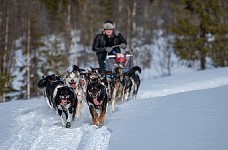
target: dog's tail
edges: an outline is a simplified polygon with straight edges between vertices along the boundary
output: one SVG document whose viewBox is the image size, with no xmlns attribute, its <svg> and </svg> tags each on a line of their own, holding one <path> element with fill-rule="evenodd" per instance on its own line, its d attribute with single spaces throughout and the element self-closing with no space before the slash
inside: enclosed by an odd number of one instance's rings
<svg viewBox="0 0 228 150">
<path fill-rule="evenodd" d="M 141 72 L 141 68 L 139 66 L 135 66 L 133 67 L 129 70 L 127 74 L 131 77 L 132 76 L 134 75 L 137 70 L 140 74 Z"/>
<path fill-rule="evenodd" d="M 39 81 L 37 85 L 39 88 L 43 88 L 46 87 L 48 82 L 46 78 L 44 78 L 40 80 Z"/>
</svg>

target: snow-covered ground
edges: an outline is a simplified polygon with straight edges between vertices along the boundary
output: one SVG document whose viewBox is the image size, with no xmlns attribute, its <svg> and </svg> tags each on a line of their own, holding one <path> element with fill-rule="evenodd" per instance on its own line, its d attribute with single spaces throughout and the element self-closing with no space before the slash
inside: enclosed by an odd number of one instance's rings
<svg viewBox="0 0 228 150">
<path fill-rule="evenodd" d="M 109 110 L 105 119 L 104 126 L 98 129 L 91 126 L 91 119 L 89 113 L 87 104 L 83 105 L 81 120 L 77 120 L 72 123 L 72 127 L 69 129 L 61 127 L 60 119 L 54 110 L 48 109 L 47 105 L 42 97 L 23 101 L 13 101 L 0 104 L 0 150 L 55 150 L 59 149 L 72 150 L 103 150 L 107 149 L 112 150 L 209 150 L 228 150 L 228 91 L 228 68 L 223 68 L 197 72 L 191 72 L 175 74 L 169 77 L 161 78 L 154 78 L 150 80 L 144 77 L 139 92 L 138 99 L 125 102 L 117 106 L 117 110 L 114 114 Z"/>
</svg>

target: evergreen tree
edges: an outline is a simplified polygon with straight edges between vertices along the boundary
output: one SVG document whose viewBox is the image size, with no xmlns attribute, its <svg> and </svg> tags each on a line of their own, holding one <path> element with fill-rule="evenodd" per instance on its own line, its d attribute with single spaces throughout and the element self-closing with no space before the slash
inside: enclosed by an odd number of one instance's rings
<svg viewBox="0 0 228 150">
<path fill-rule="evenodd" d="M 38 70 L 39 58 L 39 50 L 44 43 L 41 40 L 44 33 L 42 29 L 42 27 L 43 27 L 41 22 L 39 22 L 39 16 L 40 16 L 39 12 L 39 7 L 37 7 L 39 3 L 30 0 L 27 4 L 26 2 L 25 5 L 27 5 L 27 9 L 24 10 L 24 20 L 26 25 L 25 28 L 24 37 L 25 37 L 22 42 L 22 48 L 24 56 L 24 65 L 19 67 L 21 67 L 21 71 L 23 74 L 23 79 L 21 80 L 22 84 L 20 96 L 20 98 L 26 98 L 28 99 L 32 97 L 37 96 L 40 94 L 37 89 L 36 85 L 39 80 Z"/>
<path fill-rule="evenodd" d="M 206 45 L 209 49 L 209 51 L 208 56 L 212 59 L 214 67 L 223 67 L 228 66 L 228 45 L 227 47 L 228 39 L 227 37 L 228 33 L 228 2 L 224 0 L 220 0 L 215 3 L 211 4 L 213 8 L 211 11 L 212 14 L 214 14 L 212 20 L 214 22 L 210 23 L 212 24 L 210 27 L 210 32 L 206 35 L 207 39 L 207 45 Z"/>
<path fill-rule="evenodd" d="M 47 75 L 54 74 L 52 73 L 57 74 L 61 76 L 63 76 L 66 71 L 66 67 L 67 69 L 69 66 L 69 58 L 65 51 L 65 50 L 62 43 L 63 43 L 63 40 L 60 35 L 56 35 L 52 37 L 46 37 L 45 40 L 46 42 L 43 48 L 42 46 L 40 51 L 41 57 L 39 58 L 43 60 L 39 60 L 43 63 L 40 63 L 39 68 L 41 72 L 41 74 L 45 76 Z"/>
<path fill-rule="evenodd" d="M 206 68 L 206 58 L 214 55 L 213 51 L 216 49 L 220 49 L 219 46 L 224 39 L 227 34 L 227 30 L 224 34 L 219 34 L 220 28 L 222 26 L 224 26 L 224 18 L 218 17 L 223 13 L 228 14 L 225 12 L 225 7 L 221 7 L 225 2 L 225 0 L 220 0 L 216 1 L 210 0 L 206 1 L 196 0 L 179 0 L 175 3 L 172 4 L 176 9 L 175 15 L 176 23 L 172 28 L 173 33 L 174 32 L 176 36 L 176 40 L 174 44 L 175 50 L 177 55 L 182 59 L 190 61 L 200 61 L 200 69 L 202 70 Z M 216 42 L 213 41 L 212 47 L 208 46 L 208 39 L 207 35 L 212 34 L 216 38 Z M 220 54 L 221 50 L 218 51 L 215 51 Z M 227 47 L 226 49 L 225 51 L 227 51 Z"/>
<path fill-rule="evenodd" d="M 16 91 L 13 89 L 12 83 L 14 76 L 12 75 L 11 74 L 14 61 L 13 60 L 15 51 L 14 48 L 15 40 L 19 37 L 18 33 L 20 29 L 15 26 L 16 22 L 17 24 L 19 20 L 17 16 L 17 10 L 14 9 L 17 3 L 16 1 L 12 1 L 0 0 L 0 102 L 3 102 L 7 101 L 11 98 L 8 94 L 8 93 Z"/>
</svg>

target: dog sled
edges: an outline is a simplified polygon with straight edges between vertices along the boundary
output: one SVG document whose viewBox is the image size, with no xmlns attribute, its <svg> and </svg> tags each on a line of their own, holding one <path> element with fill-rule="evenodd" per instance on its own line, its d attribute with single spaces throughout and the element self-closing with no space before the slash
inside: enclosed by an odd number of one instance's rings
<svg viewBox="0 0 228 150">
<path fill-rule="evenodd" d="M 130 51 L 125 52 L 127 53 L 117 53 L 114 55 L 108 55 L 106 56 L 105 65 L 105 70 L 107 71 L 111 71 L 113 76 L 109 76 L 111 84 L 111 89 L 107 88 L 110 92 L 112 111 L 113 113 L 115 110 L 116 104 L 125 100 L 128 100 L 131 95 L 132 97 L 137 94 L 138 89 L 140 82 L 139 76 L 134 73 L 137 71 L 141 73 L 141 68 L 137 66 L 134 66 L 133 60 L 133 56 L 130 52 Z M 135 82 L 137 79 L 137 83 Z"/>
<path fill-rule="evenodd" d="M 133 60 L 133 55 L 128 51 L 125 53 L 117 53 L 114 55 L 108 55 L 106 56 L 105 65 L 105 70 L 108 71 L 115 71 L 113 70 L 117 67 L 120 67 L 124 69 L 125 72 L 129 71 L 134 65 Z"/>
</svg>

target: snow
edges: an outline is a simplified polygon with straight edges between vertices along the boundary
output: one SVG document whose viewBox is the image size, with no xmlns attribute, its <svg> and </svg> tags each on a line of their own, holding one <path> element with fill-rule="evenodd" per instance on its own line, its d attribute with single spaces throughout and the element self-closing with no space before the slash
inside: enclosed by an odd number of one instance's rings
<svg viewBox="0 0 228 150">
<path fill-rule="evenodd" d="M 123 103 L 117 106 L 117 111 L 112 113 L 110 108 L 106 115 L 104 125 L 100 128 L 96 129 L 91 124 L 91 119 L 87 104 L 83 103 L 82 118 L 73 122 L 71 128 L 68 129 L 61 126 L 60 119 L 54 110 L 49 109 L 42 96 L 31 100 L 15 101 L 0 104 L 0 150 L 55 150 L 59 149 L 72 150 L 131 150 L 148 150 L 152 149 L 157 150 L 204 150 L 228 150 L 228 103 L 227 99 L 228 95 L 228 68 L 220 68 L 196 72 L 174 73 L 171 77 L 158 78 L 149 78 L 145 73 L 142 75 L 142 84 L 140 88 L 137 100 L 131 100 Z M 146 74 L 150 73 L 147 70 Z"/>
</svg>

